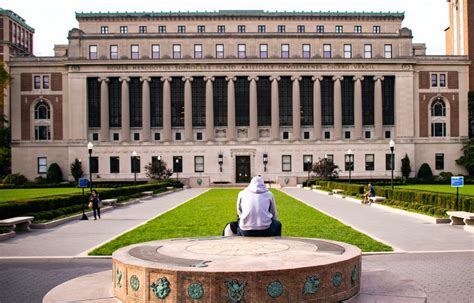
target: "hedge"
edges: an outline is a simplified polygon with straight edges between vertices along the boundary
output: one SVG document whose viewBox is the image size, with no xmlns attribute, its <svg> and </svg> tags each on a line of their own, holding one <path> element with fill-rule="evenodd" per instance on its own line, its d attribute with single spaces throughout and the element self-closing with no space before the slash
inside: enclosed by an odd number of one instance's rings
<svg viewBox="0 0 474 303">
<path fill-rule="evenodd" d="M 21 200 L 10 202 L 0 204 L 0 219 L 10 218 L 27 214 L 31 214 L 59 209 L 69 207 L 76 205 L 81 205 L 83 202 L 82 194 L 73 194 L 69 195 L 62 195 L 33 199 Z M 182 185 L 173 181 L 166 181 L 168 182 L 154 183 L 149 183 L 149 184 L 118 188 L 109 190 L 102 193 L 98 190 L 101 199 L 108 199 L 120 196 L 129 196 L 140 193 L 144 191 L 163 191 L 167 186 L 181 187 Z M 85 197 L 85 200 L 89 197 Z"/>
</svg>

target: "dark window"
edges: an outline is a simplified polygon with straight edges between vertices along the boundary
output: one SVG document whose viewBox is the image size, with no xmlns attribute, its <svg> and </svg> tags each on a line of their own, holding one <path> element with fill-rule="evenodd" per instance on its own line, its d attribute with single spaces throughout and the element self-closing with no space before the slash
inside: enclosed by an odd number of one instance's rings
<svg viewBox="0 0 474 303">
<path fill-rule="evenodd" d="M 113 141 L 119 141 L 119 133 L 113 133 Z"/>
<path fill-rule="evenodd" d="M 43 101 L 45 100 L 41 100 L 35 107 L 35 118 L 36 120 L 43 119 L 51 119 L 51 112 L 48 104 Z"/>
<path fill-rule="evenodd" d="M 292 126 L 293 121 L 292 106 L 292 84 L 291 77 L 287 76 L 283 76 L 278 83 L 279 95 L 279 110 L 280 126 Z"/>
<path fill-rule="evenodd" d="M 166 26 L 158 26 L 158 32 L 161 33 L 166 33 Z"/>
<path fill-rule="evenodd" d="M 139 141 L 140 139 L 140 133 L 133 133 L 134 142 L 135 141 Z"/>
<path fill-rule="evenodd" d="M 283 131 L 283 139 L 285 140 L 289 139 L 289 133 L 285 131 L 284 133 Z"/>
<path fill-rule="evenodd" d="M 131 77 L 129 83 L 130 117 L 130 127 L 142 127 L 142 84 L 139 77 Z"/>
<path fill-rule="evenodd" d="M 350 139 L 351 137 L 351 132 L 349 131 L 345 131 L 344 134 L 345 139 Z"/>
<path fill-rule="evenodd" d="M 433 87 L 437 87 L 438 85 L 438 79 L 437 81 L 438 75 L 436 74 L 432 74 L 431 77 L 431 86 Z"/>
<path fill-rule="evenodd" d="M 98 80 L 98 78 L 87 78 L 87 86 L 88 108 L 88 118 L 89 124 L 88 122 L 89 127 L 101 127 L 100 115 L 101 116 L 100 106 L 101 90 L 100 88 L 101 84 Z"/>
<path fill-rule="evenodd" d="M 152 77 L 150 84 L 150 107 L 151 123 L 151 127 L 163 127 L 163 83 L 160 78 L 156 77 Z"/>
<path fill-rule="evenodd" d="M 121 83 L 118 77 L 110 77 L 109 80 L 109 127 L 121 127 Z"/>
<path fill-rule="evenodd" d="M 182 133 L 179 132 L 175 133 L 175 139 L 176 141 L 180 141 L 181 139 L 181 134 Z"/>
<path fill-rule="evenodd" d="M 258 106 L 258 111 L 257 109 L 258 117 L 258 126 L 271 126 L 271 83 L 268 77 L 259 77 L 259 81 L 257 81 L 257 92 L 258 100 L 257 98 Z"/>
<path fill-rule="evenodd" d="M 385 131 L 385 138 L 387 139 L 391 138 L 391 131 Z"/>
<path fill-rule="evenodd" d="M 344 160 L 345 166 L 345 171 L 354 171 L 354 155 L 352 154 L 345 154 L 344 156 L 345 162 Z"/>
<path fill-rule="evenodd" d="M 213 84 L 213 91 L 214 103 L 213 101 L 214 109 L 214 126 L 227 126 L 227 82 L 225 77 L 215 77 L 215 80 Z"/>
<path fill-rule="evenodd" d="M 313 161 L 313 156 L 311 155 L 303 155 L 303 171 L 310 171 L 312 167 Z"/>
<path fill-rule="evenodd" d="M 266 31 L 266 26 L 264 25 L 258 25 L 258 32 L 261 33 L 265 33 Z"/>
<path fill-rule="evenodd" d="M 384 76 L 384 81 L 382 81 L 382 98 L 383 120 L 383 125 L 394 125 L 395 97 L 395 76 Z"/>
<path fill-rule="evenodd" d="M 51 138 L 51 127 L 48 125 L 38 125 L 36 126 L 35 127 L 35 140 L 50 140 Z"/>
<path fill-rule="evenodd" d="M 332 154 L 325 154 L 325 158 L 329 161 L 334 162 L 334 155 Z"/>
<path fill-rule="evenodd" d="M 374 154 L 366 154 L 365 157 L 365 170 L 368 171 L 373 171 L 375 167 L 375 159 Z"/>
<path fill-rule="evenodd" d="M 51 88 L 49 86 L 50 80 L 49 82 L 49 77 L 50 76 L 47 75 L 43 76 L 43 89 L 47 89 Z"/>
<path fill-rule="evenodd" d="M 343 26 L 341 25 L 336 25 L 335 28 L 335 32 L 338 33 L 342 33 L 343 31 Z"/>
<path fill-rule="evenodd" d="M 354 32 L 357 33 L 362 33 L 362 26 L 358 25 L 357 25 L 355 26 L 354 27 Z"/>
<path fill-rule="evenodd" d="M 331 76 L 324 76 L 321 82 L 321 105 L 322 125 L 334 125 L 334 84 Z"/>
<path fill-rule="evenodd" d="M 186 27 L 182 25 L 179 25 L 178 28 L 178 33 L 185 33 L 186 31 Z"/>
<path fill-rule="evenodd" d="M 205 106 L 206 98 L 206 84 L 203 77 L 194 77 L 194 79 L 191 85 L 192 85 L 192 123 L 193 127 L 205 126 L 206 118 L 206 110 Z"/>
<path fill-rule="evenodd" d="M 200 141 L 201 139 L 202 141 L 203 135 L 202 137 L 202 132 L 197 132 L 196 135 L 196 139 Z"/>
<path fill-rule="evenodd" d="M 439 74 L 439 86 L 442 87 L 446 87 L 446 74 Z"/>
<path fill-rule="evenodd" d="M 317 25 L 316 28 L 316 32 L 319 33 L 324 33 L 325 29 L 324 31 L 324 26 L 322 25 Z"/>
<path fill-rule="evenodd" d="M 371 137 L 371 132 L 369 131 L 365 131 L 365 137 L 366 139 L 370 139 Z"/>
<path fill-rule="evenodd" d="M 97 133 L 93 133 L 92 136 L 92 140 L 94 141 L 98 141 L 99 139 L 99 134 Z"/>
<path fill-rule="evenodd" d="M 45 157 L 38 157 L 37 160 L 37 172 L 40 174 L 46 174 L 47 172 L 47 158 Z"/>
<path fill-rule="evenodd" d="M 304 133 L 304 139 L 310 139 L 310 132 L 306 131 Z"/>
<path fill-rule="evenodd" d="M 160 133 L 154 133 L 154 140 L 156 141 L 160 141 L 161 140 L 160 135 Z"/>
<path fill-rule="evenodd" d="M 431 116 L 434 117 L 445 117 L 446 115 L 446 107 L 444 102 L 440 97 L 437 101 L 432 104 L 431 111 Z"/>
<path fill-rule="evenodd" d="M 240 33 L 244 33 L 246 32 L 246 28 L 245 25 L 238 25 L 237 31 Z"/>
<path fill-rule="evenodd" d="M 126 26 L 120 26 L 120 33 L 125 34 L 123 33 L 128 33 L 128 27 Z"/>
<path fill-rule="evenodd" d="M 99 161 L 98 157 L 91 157 L 90 160 L 90 172 L 93 173 L 99 173 Z"/>
<path fill-rule="evenodd" d="M 381 27 L 379 26 L 373 26 L 373 33 L 380 33 L 381 31 Z"/>
<path fill-rule="evenodd" d="M 313 97 L 314 91 L 313 93 L 314 88 L 313 84 L 312 77 L 308 76 L 304 76 L 300 82 L 300 97 L 301 119 L 301 126 L 312 126 L 314 121 L 313 120 Z"/>
<path fill-rule="evenodd" d="M 34 89 L 40 89 L 41 87 L 41 76 L 34 76 Z"/>
<path fill-rule="evenodd" d="M 282 158 L 282 171 L 285 172 L 291 172 L 291 155 L 283 155 Z"/>
<path fill-rule="evenodd" d="M 131 156 L 131 173 L 140 173 L 140 157 L 136 156 Z"/>
<path fill-rule="evenodd" d="M 362 90 L 362 103 L 363 121 L 363 125 L 374 125 L 374 83 L 373 76 L 364 76 L 364 80 L 361 82 Z"/>
<path fill-rule="evenodd" d="M 183 172 L 182 161 L 183 161 L 182 156 L 173 156 L 173 172 L 177 173 L 182 172 Z"/>
<path fill-rule="evenodd" d="M 220 33 L 224 33 L 225 31 L 225 25 L 218 25 L 217 27 L 217 31 Z"/>
<path fill-rule="evenodd" d="M 108 34 L 109 32 L 109 27 L 107 26 L 101 26 L 101 34 Z"/>
<path fill-rule="evenodd" d="M 303 25 L 297 25 L 297 32 L 300 33 L 304 33 L 305 31 L 305 26 Z"/>
<path fill-rule="evenodd" d="M 324 139 L 330 139 L 330 131 L 325 131 L 324 134 Z"/>
<path fill-rule="evenodd" d="M 120 173 L 120 164 L 119 157 L 110 157 L 110 173 Z"/>
<path fill-rule="evenodd" d="M 446 135 L 446 123 L 442 122 L 438 122 L 440 123 L 432 123 L 432 131 L 431 136 L 436 137 L 445 137 Z"/>
<path fill-rule="evenodd" d="M 194 159 L 194 171 L 197 173 L 203 173 L 204 171 L 204 156 L 195 156 Z"/>
<path fill-rule="evenodd" d="M 395 154 L 393 154 L 393 158 L 391 162 L 392 154 L 386 154 L 386 162 L 385 160 L 386 164 L 386 170 L 391 170 L 392 164 L 393 166 L 394 171 L 395 169 Z"/>
<path fill-rule="evenodd" d="M 279 33 L 283 33 L 286 32 L 286 28 L 285 25 L 278 25 L 277 30 Z"/>
<path fill-rule="evenodd" d="M 341 82 L 341 87 L 342 109 L 342 125 L 354 125 L 354 85 L 353 76 L 345 76 Z"/>
<path fill-rule="evenodd" d="M 444 154 L 442 153 L 436 153 L 435 156 L 435 169 L 438 170 L 444 170 Z"/>
<path fill-rule="evenodd" d="M 237 77 L 237 80 L 235 84 L 235 104 L 236 122 L 236 126 L 249 126 L 249 82 L 247 77 Z"/>
<path fill-rule="evenodd" d="M 184 127 L 184 83 L 181 77 L 173 77 L 170 83 L 171 93 L 171 123 L 172 127 Z"/>
<path fill-rule="evenodd" d="M 204 33 L 205 31 L 205 26 L 203 25 L 198 25 L 197 28 L 197 32 L 200 33 Z"/>
<path fill-rule="evenodd" d="M 139 26 L 139 33 L 147 33 L 147 26 Z"/>
</svg>

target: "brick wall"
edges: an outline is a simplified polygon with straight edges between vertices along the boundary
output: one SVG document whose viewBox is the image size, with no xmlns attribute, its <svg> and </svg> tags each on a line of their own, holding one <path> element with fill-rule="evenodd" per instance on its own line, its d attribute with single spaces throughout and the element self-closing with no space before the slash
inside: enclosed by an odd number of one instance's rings
<svg viewBox="0 0 474 303">
<path fill-rule="evenodd" d="M 430 76 L 429 72 L 423 71 L 419 73 L 419 88 L 422 89 L 426 89 L 430 88 Z"/>
<path fill-rule="evenodd" d="M 33 102 L 37 100 L 40 96 L 38 95 L 23 95 L 21 98 L 21 140 L 30 140 L 32 136 L 31 131 L 31 121 L 32 117 L 31 112 L 32 111 L 31 106 Z M 53 140 L 62 140 L 63 136 L 63 132 L 62 113 L 63 112 L 62 105 L 62 95 L 43 95 L 42 97 L 48 100 L 52 105 L 53 117 L 52 115 L 53 123 Z"/>
<path fill-rule="evenodd" d="M 458 89 L 459 87 L 459 79 L 458 72 L 456 71 L 451 71 L 449 72 L 448 73 L 448 88 L 451 89 Z"/>
<path fill-rule="evenodd" d="M 32 73 L 22 73 L 21 76 L 21 91 L 31 91 L 32 89 Z"/>
<path fill-rule="evenodd" d="M 420 120 L 420 137 L 429 137 L 431 134 L 431 130 L 428 123 L 431 114 L 429 108 L 428 108 L 430 100 L 438 94 L 436 93 L 420 93 L 419 98 L 419 102 L 420 106 L 419 108 L 420 112 L 419 116 Z M 459 97 L 458 93 L 446 93 L 441 95 L 448 100 L 449 105 L 450 109 L 450 137 L 459 137 Z"/>
<path fill-rule="evenodd" d="M 60 73 L 52 73 L 51 76 L 51 90 L 54 91 L 62 91 L 62 74 Z"/>
</svg>

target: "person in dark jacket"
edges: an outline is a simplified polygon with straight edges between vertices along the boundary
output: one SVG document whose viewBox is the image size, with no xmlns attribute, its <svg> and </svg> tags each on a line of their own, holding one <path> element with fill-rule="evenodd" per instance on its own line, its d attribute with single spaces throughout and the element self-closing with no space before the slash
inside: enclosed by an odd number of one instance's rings
<svg viewBox="0 0 474 303">
<path fill-rule="evenodd" d="M 100 220 L 101 217 L 100 214 L 100 210 L 101 202 L 98 194 L 96 190 L 94 188 L 91 192 L 90 201 L 92 204 L 94 219 L 97 220 L 97 216 L 98 216 Z"/>
</svg>

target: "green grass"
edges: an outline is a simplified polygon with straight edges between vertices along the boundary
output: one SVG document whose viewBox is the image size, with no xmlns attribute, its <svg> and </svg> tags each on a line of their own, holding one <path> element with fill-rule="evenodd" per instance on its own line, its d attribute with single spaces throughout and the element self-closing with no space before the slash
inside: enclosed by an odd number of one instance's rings
<svg viewBox="0 0 474 303">
<path fill-rule="evenodd" d="M 83 192 L 81 188 L 37 188 L 25 189 L 21 189 L 0 189 L 0 203 L 9 201 L 13 201 L 27 199 L 65 194 L 71 194 Z M 85 189 L 85 193 L 88 193 L 88 189 Z"/>
<path fill-rule="evenodd" d="M 94 250 L 90 255 L 109 255 L 118 248 L 141 242 L 172 238 L 216 236 L 221 236 L 225 224 L 236 219 L 236 200 L 239 189 L 213 189 L 180 206 Z M 358 246 L 363 251 L 392 251 L 391 247 L 385 245 L 335 220 L 281 192 L 273 190 L 275 197 L 280 220 L 283 226 L 282 236 L 320 238 L 346 242 Z"/>
<path fill-rule="evenodd" d="M 433 185 L 423 184 L 419 184 L 417 185 L 410 185 L 396 186 L 396 188 L 405 189 L 412 189 L 426 191 L 434 192 L 447 193 L 456 194 L 456 188 L 451 187 L 450 185 Z M 465 185 L 464 187 L 460 187 L 459 190 L 459 194 L 466 195 L 474 195 L 474 185 Z"/>
</svg>

